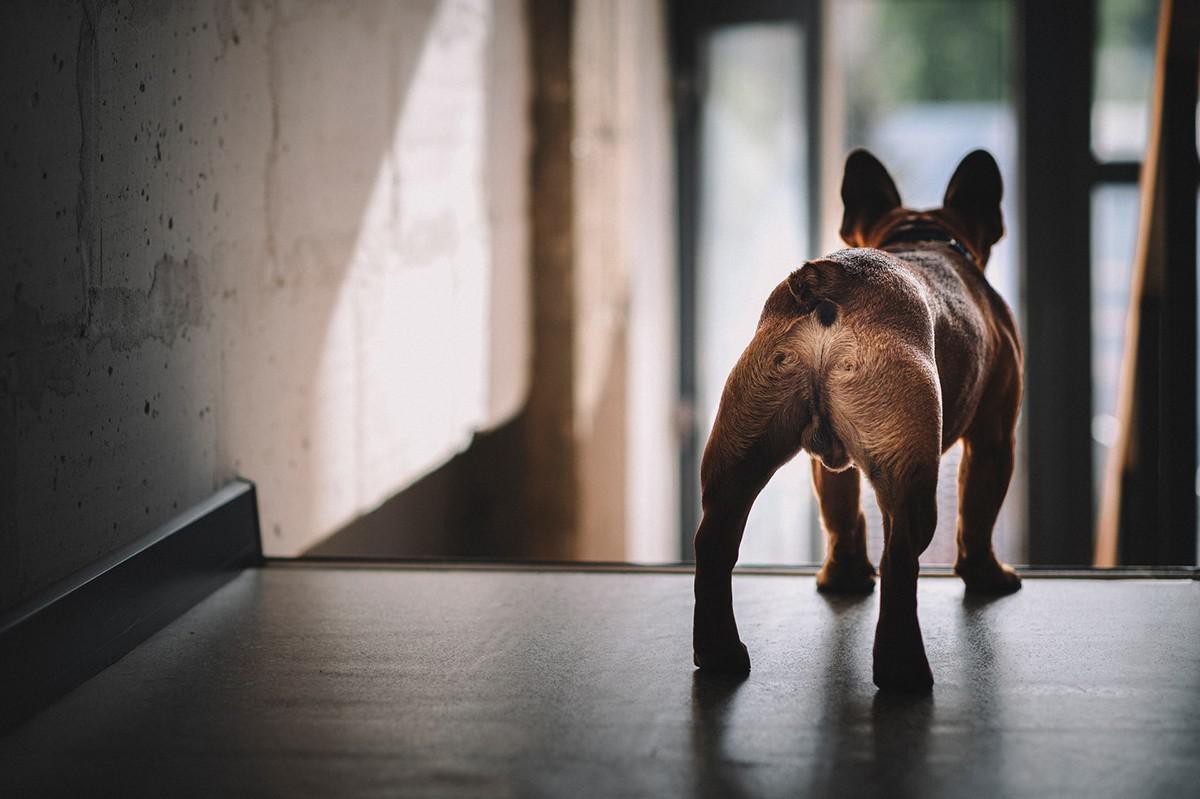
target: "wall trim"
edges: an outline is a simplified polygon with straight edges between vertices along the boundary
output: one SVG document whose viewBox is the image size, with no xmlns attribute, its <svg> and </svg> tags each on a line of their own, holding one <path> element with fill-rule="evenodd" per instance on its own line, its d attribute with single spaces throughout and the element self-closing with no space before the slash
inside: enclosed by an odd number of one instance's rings
<svg viewBox="0 0 1200 799">
<path fill-rule="evenodd" d="M 255 487 L 251 482 L 237 480 L 140 539 L 120 549 L 0 615 L 0 735 L 6 733 L 78 685 L 116 661 L 244 569 L 263 563 Z"/>
</svg>

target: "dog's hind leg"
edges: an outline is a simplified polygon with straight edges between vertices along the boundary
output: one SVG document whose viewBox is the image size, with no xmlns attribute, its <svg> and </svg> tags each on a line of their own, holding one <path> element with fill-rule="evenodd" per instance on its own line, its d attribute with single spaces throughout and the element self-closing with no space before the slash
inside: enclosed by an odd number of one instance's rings
<svg viewBox="0 0 1200 799">
<path fill-rule="evenodd" d="M 733 609 L 732 590 L 732 570 L 736 562 L 743 533 L 751 506 L 759 491 L 751 486 L 729 484 L 718 488 L 706 487 L 703 516 L 694 540 L 696 557 L 693 638 L 694 664 L 703 670 L 731 674 L 747 674 L 751 668 L 748 653 L 739 636 Z"/>
<path fill-rule="evenodd" d="M 937 522 L 936 490 L 941 452 L 941 394 L 932 360 L 918 359 L 907 362 L 896 358 L 887 364 L 890 394 L 873 396 L 874 404 L 861 403 L 851 410 L 859 415 L 855 423 L 865 450 L 859 462 L 866 466 L 879 503 L 884 529 L 884 549 L 880 560 L 881 598 L 873 655 L 874 684 L 885 690 L 924 692 L 932 687 L 932 676 L 923 644 L 917 612 L 918 558 L 932 540 Z"/>
<path fill-rule="evenodd" d="M 936 461 L 893 478 L 884 477 L 877 489 L 884 524 L 885 544 L 880 564 L 881 586 L 880 614 L 877 626 L 873 654 L 873 674 L 875 685 L 884 690 L 924 692 L 931 688 L 933 681 L 924 647 L 917 615 L 917 582 L 919 567 L 918 558 L 932 539 L 937 518 L 936 495 L 937 466 Z"/>
<path fill-rule="evenodd" d="M 963 440 L 963 452 L 959 470 L 959 510 L 955 572 L 963 579 L 968 591 L 997 594 L 1012 593 L 1020 588 L 1021 579 L 1013 569 L 996 558 L 992 546 L 992 532 L 1012 475 L 1014 460 L 1014 439 L 1012 430 L 990 425 L 986 428 L 970 430 Z"/>
<path fill-rule="evenodd" d="M 703 515 L 694 540 L 696 560 L 693 642 L 695 664 L 703 670 L 744 675 L 751 668 L 747 651 L 740 640 L 733 610 L 731 576 L 752 504 L 777 468 L 799 450 L 799 433 L 786 434 L 792 425 L 771 417 L 755 417 L 754 412 L 766 404 L 761 394 L 732 388 L 732 380 L 724 395 L 702 462 L 701 477 Z"/>
<path fill-rule="evenodd" d="M 860 506 L 860 471 L 852 467 L 836 473 L 828 469 L 816 458 L 812 458 L 813 481 L 818 500 L 827 543 L 825 560 L 816 578 L 817 589 L 822 592 L 835 593 L 870 593 L 875 587 L 875 569 L 867 556 L 865 517 Z"/>
</svg>

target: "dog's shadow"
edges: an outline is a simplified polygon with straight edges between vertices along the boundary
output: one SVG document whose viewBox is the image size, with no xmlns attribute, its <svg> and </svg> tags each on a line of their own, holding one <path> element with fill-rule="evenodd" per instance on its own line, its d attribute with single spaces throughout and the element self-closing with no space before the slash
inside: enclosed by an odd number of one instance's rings
<svg viewBox="0 0 1200 799">
<path fill-rule="evenodd" d="M 877 592 L 873 591 L 848 593 L 820 592 L 818 594 L 837 617 L 843 617 L 847 612 L 859 609 L 870 602 Z"/>
<path fill-rule="evenodd" d="M 728 756 L 725 739 L 730 727 L 730 715 L 737 693 L 747 681 L 747 676 L 716 675 L 698 670 L 693 672 L 692 695 L 692 718 L 691 731 L 693 756 L 697 771 L 696 795 L 720 797 L 747 797 L 753 795 L 741 781 L 738 764 Z"/>
<path fill-rule="evenodd" d="M 1012 595 L 991 595 L 965 591 L 957 614 L 954 657 L 942 660 L 942 680 L 931 694 L 913 695 L 875 690 L 870 683 L 870 646 L 876 619 L 875 594 L 820 594 L 829 615 L 812 630 L 821 655 L 812 671 L 797 672 L 793 678 L 809 684 L 817 696 L 816 717 L 797 717 L 796 724 L 814 728 L 818 735 L 807 788 L 812 795 L 836 795 L 853 774 L 877 786 L 893 786 L 899 794 L 919 795 L 935 770 L 933 742 L 938 725 L 963 717 L 982 718 L 995 711 L 1003 662 L 992 611 Z M 738 756 L 729 739 L 735 732 L 735 711 L 747 679 L 695 671 L 692 677 L 691 749 L 696 769 L 697 795 L 743 797 L 755 795 L 755 774 Z M 946 663 L 958 664 L 959 674 L 944 671 Z M 815 624 L 811 616 L 801 623 Z"/>
<path fill-rule="evenodd" d="M 922 772 L 929 757 L 929 742 L 935 718 L 934 694 L 915 695 L 880 691 L 871 686 L 871 648 L 877 616 L 876 592 L 854 594 L 822 593 L 823 602 L 833 615 L 824 626 L 820 643 L 824 656 L 823 672 L 819 675 L 821 696 L 819 723 L 821 731 L 816 759 L 820 767 L 814 769 L 808 792 L 813 795 L 838 795 L 846 790 L 845 780 L 852 776 L 879 787 L 904 788 L 897 795 L 918 795 L 913 775 Z"/>
<path fill-rule="evenodd" d="M 969 618 L 977 617 L 981 611 L 993 605 L 1014 597 L 1018 592 L 1000 594 L 966 590 L 963 595 L 961 606 Z"/>
<path fill-rule="evenodd" d="M 974 703 L 985 709 L 999 691 L 999 684 L 1007 674 L 1002 656 L 1005 649 L 995 615 L 1006 601 L 1011 601 L 1020 593 L 990 594 L 967 591 L 962 598 L 957 637 L 961 651 L 958 659 L 964 670 L 963 682 L 972 686 L 970 694 Z"/>
</svg>

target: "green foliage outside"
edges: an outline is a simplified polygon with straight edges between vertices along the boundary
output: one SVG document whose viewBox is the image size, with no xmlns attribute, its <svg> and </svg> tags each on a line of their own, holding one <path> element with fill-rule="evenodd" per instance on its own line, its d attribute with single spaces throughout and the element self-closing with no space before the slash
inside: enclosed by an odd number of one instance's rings
<svg viewBox="0 0 1200 799">
<path fill-rule="evenodd" d="M 931 102 L 994 101 L 1006 98 L 1010 65 L 1011 13 L 1010 3 L 1003 0 L 890 0 L 874 4 L 879 6 L 875 36 L 877 50 L 870 68 L 870 82 L 895 103 Z"/>
<path fill-rule="evenodd" d="M 869 128 L 869 117 L 914 103 L 1007 101 L 1012 99 L 1016 10 L 1014 0 L 837 0 L 856 22 L 849 33 L 851 58 L 847 68 L 848 125 L 852 134 Z M 1097 98 L 1144 100 L 1149 91 L 1159 0 L 1096 0 L 1096 26 L 1097 46 L 1096 76 Z"/>
<path fill-rule="evenodd" d="M 1096 96 L 1103 99 L 1144 101 L 1149 95 L 1153 72 L 1153 59 L 1159 8 L 1159 0 L 1098 0 L 1097 16 Z"/>
</svg>

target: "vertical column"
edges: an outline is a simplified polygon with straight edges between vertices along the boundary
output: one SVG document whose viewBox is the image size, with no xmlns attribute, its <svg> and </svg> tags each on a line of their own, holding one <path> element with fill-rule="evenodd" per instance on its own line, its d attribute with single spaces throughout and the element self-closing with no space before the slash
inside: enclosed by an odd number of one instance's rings
<svg viewBox="0 0 1200 799">
<path fill-rule="evenodd" d="M 532 276 L 532 378 L 524 422 L 525 466 L 524 498 L 529 528 L 526 551 L 530 557 L 564 559 L 573 555 L 578 506 L 575 473 L 574 412 L 574 317 L 575 311 L 573 167 L 571 149 L 574 132 L 574 97 L 572 77 L 572 38 L 574 3 L 569 0 L 530 0 L 527 5 L 531 71 L 533 148 L 531 154 L 530 188 Z"/>
<path fill-rule="evenodd" d="M 1023 183 L 1024 273 L 1027 328 L 1025 332 L 1026 421 L 1028 446 L 1028 526 L 1030 562 L 1037 564 L 1089 563 L 1092 558 L 1091 384 L 1090 355 L 1090 189 L 1091 185 L 1090 120 L 1094 26 L 1094 9 L 1091 0 L 1049 3 L 1026 0 L 1017 4 L 1019 40 L 1022 54 L 1020 132 Z"/>
</svg>

